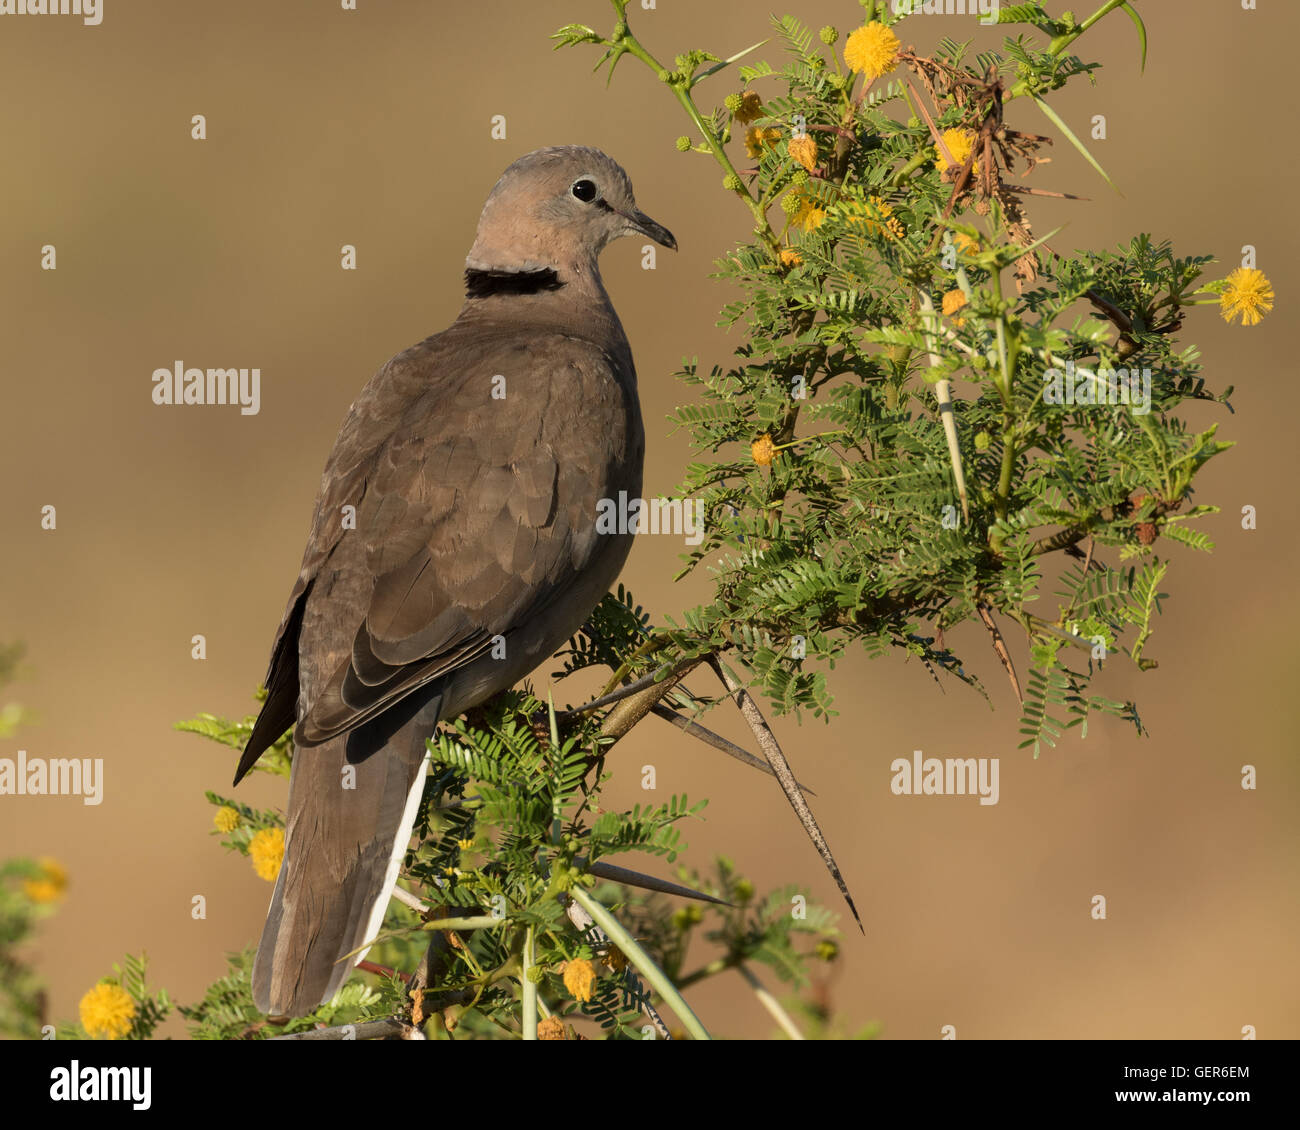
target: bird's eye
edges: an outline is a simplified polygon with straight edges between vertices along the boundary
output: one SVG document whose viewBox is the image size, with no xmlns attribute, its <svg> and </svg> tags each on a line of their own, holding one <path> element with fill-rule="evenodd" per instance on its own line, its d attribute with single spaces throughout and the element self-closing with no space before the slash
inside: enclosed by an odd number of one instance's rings
<svg viewBox="0 0 1300 1130">
<path fill-rule="evenodd" d="M 572 195 L 583 202 L 592 202 L 598 194 L 597 185 L 590 179 L 583 178 L 576 181 L 571 188 Z"/>
</svg>

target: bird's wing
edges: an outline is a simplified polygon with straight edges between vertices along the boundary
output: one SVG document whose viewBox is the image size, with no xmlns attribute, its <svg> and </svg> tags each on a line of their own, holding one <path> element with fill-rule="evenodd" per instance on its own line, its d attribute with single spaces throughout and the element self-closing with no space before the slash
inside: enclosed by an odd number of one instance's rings
<svg viewBox="0 0 1300 1130">
<path fill-rule="evenodd" d="M 310 746 L 353 729 L 420 687 L 457 669 L 563 597 L 600 548 L 595 523 L 598 502 L 624 482 L 621 472 L 640 460 L 635 390 L 617 362 L 587 340 L 560 334 L 477 333 L 472 339 L 451 330 L 395 357 L 354 405 L 326 468 L 303 567 L 274 649 L 265 714 L 274 701 L 282 712 L 264 727 L 270 742 L 283 733 L 290 681 L 302 692 L 296 740 Z M 251 740 L 240 768 L 256 759 Z M 347 506 L 355 507 L 355 529 L 349 527 Z"/>
</svg>

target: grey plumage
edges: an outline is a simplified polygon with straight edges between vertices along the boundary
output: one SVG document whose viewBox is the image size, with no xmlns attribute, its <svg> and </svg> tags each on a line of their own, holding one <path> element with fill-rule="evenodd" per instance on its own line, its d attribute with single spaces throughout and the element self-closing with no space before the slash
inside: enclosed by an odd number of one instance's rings
<svg viewBox="0 0 1300 1130">
<path fill-rule="evenodd" d="M 617 576 L 630 548 L 631 536 L 596 534 L 597 502 L 641 492 L 644 439 L 630 347 L 600 280 L 596 257 L 611 239 L 636 232 L 675 248 L 672 235 L 638 211 L 624 170 L 597 149 L 563 147 L 532 152 L 507 169 L 486 202 L 467 265 L 468 299 L 453 326 L 392 358 L 363 390 L 347 416 L 324 471 L 303 563 L 273 648 L 264 707 L 239 765 L 236 782 L 291 724 L 296 727 L 284 857 L 254 968 L 253 989 L 258 1008 L 279 1015 L 301 1015 L 333 995 L 357 959 L 337 960 L 375 935 L 409 836 L 424 778 L 425 745 L 439 719 L 457 716 L 524 676 L 575 632 Z M 493 657 L 494 638 L 505 637 L 505 659 Z M 345 766 L 355 770 L 355 788 L 343 788 Z M 343 521 L 348 506 L 355 507 L 355 529 Z"/>
</svg>

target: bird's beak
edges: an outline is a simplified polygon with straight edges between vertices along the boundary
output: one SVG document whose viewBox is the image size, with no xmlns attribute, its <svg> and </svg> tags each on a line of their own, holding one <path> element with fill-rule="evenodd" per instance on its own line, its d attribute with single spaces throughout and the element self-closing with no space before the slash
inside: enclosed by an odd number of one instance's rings
<svg viewBox="0 0 1300 1130">
<path fill-rule="evenodd" d="M 666 228 L 638 210 L 629 215 L 624 214 L 632 230 L 644 235 L 665 247 L 675 251 L 678 247 L 677 241 L 671 232 Z"/>
</svg>

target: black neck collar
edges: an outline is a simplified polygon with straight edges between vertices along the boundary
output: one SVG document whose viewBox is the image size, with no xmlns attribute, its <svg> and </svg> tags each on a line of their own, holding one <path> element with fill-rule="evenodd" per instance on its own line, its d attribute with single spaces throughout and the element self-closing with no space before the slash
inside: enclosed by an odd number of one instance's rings
<svg viewBox="0 0 1300 1130">
<path fill-rule="evenodd" d="M 547 268 L 524 271 L 486 270 L 469 268 L 465 273 L 467 296 L 471 298 L 482 298 L 497 295 L 529 295 L 560 289 L 564 284 L 559 280 L 555 270 Z"/>
</svg>

